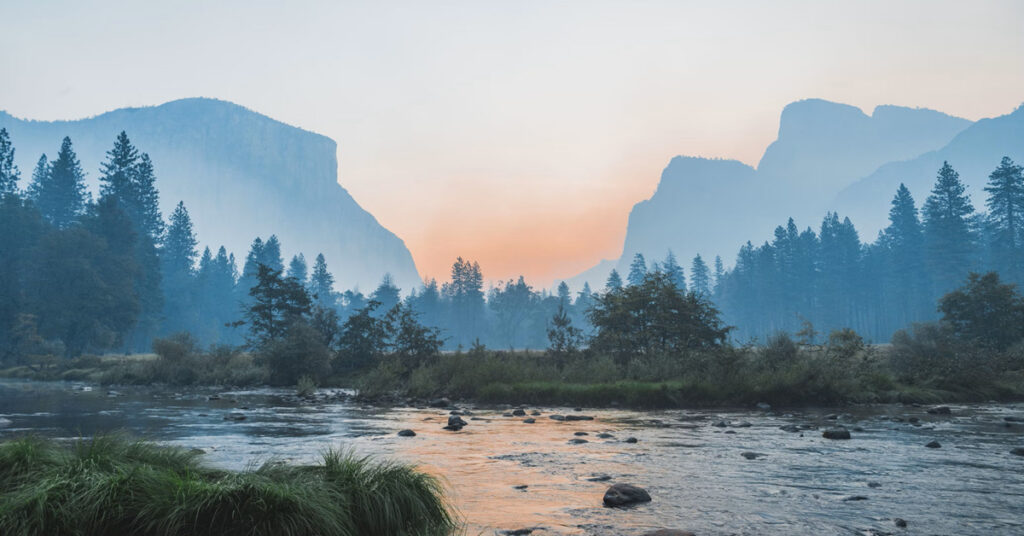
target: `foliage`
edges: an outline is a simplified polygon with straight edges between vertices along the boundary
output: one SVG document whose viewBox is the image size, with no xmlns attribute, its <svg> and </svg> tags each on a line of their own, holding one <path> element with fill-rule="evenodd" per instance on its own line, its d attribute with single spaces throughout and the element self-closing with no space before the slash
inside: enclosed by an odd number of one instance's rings
<svg viewBox="0 0 1024 536">
<path fill-rule="evenodd" d="M 117 534 L 180 535 L 276 535 L 449 534 L 455 526 L 439 481 L 406 465 L 377 461 L 342 451 L 327 450 L 317 465 L 293 466 L 271 461 L 239 473 L 208 468 L 201 463 L 198 452 L 115 436 L 100 436 L 63 445 L 53 441 L 30 437 L 0 443 L 0 533 L 11 535 L 52 534 L 83 535 Z"/>
<path fill-rule="evenodd" d="M 969 274 L 966 284 L 943 297 L 939 303 L 939 310 L 943 313 L 942 322 L 948 327 L 955 338 L 985 348 L 1003 350 L 1024 338 L 1024 298 L 1017 292 L 1015 284 L 1001 284 L 998 274 L 991 272 L 983 275 L 975 273 Z"/>
<path fill-rule="evenodd" d="M 249 326 L 249 345 L 254 348 L 263 348 L 286 337 L 291 327 L 306 319 L 311 312 L 311 301 L 305 290 L 299 282 L 292 278 L 281 278 L 281 271 L 260 263 L 257 269 L 257 283 L 248 291 L 252 301 L 247 310 L 245 316 Z"/>
</svg>

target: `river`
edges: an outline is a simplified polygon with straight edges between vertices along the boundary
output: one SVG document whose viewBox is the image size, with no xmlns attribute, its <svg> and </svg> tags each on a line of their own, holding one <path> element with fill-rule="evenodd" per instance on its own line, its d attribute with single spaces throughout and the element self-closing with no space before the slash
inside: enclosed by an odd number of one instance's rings
<svg viewBox="0 0 1024 536">
<path fill-rule="evenodd" d="M 314 403 L 297 402 L 290 391 L 266 389 L 228 391 L 211 389 L 119 388 L 114 392 L 81 384 L 0 380 L 0 439 L 30 433 L 65 439 L 121 429 L 169 444 L 202 449 L 208 464 L 235 469 L 272 458 L 301 463 L 312 461 L 326 448 L 337 447 L 413 463 L 443 479 L 469 535 L 500 533 L 531 528 L 533 535 L 638 535 L 659 528 L 685 529 L 703 535 L 1024 534 L 1024 458 L 1009 452 L 1024 445 L 1024 405 L 954 405 L 950 415 L 931 415 L 922 407 L 892 405 L 796 411 L 631 411 L 538 407 L 534 424 L 509 414 L 511 408 L 466 407 L 468 425 L 459 432 L 443 431 L 449 413 L 446 409 L 365 407 L 331 397 Z M 650 491 L 652 502 L 622 509 L 604 508 L 601 497 L 610 483 L 636 484 Z M 820 430 L 839 424 L 851 429 L 851 440 L 824 440 Z M 586 415 L 594 420 L 564 421 L 551 419 L 550 415 Z M 416 437 L 397 437 L 397 430 L 414 429 Z M 234 413 L 246 416 L 244 420 L 224 420 Z M 896 527 L 896 518 L 906 520 L 907 528 Z M 924 447 L 937 440 L 941 448 Z M 804 427 L 789 433 L 785 426 Z"/>
</svg>

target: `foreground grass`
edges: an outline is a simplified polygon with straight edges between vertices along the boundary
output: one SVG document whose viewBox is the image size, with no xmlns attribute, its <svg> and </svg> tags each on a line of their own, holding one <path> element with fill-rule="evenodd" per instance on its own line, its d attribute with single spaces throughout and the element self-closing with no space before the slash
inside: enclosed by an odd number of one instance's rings
<svg viewBox="0 0 1024 536">
<path fill-rule="evenodd" d="M 276 535 L 436 535 L 452 533 L 454 524 L 438 480 L 404 465 L 377 462 L 336 451 L 325 452 L 321 465 L 293 466 L 272 462 L 242 473 L 204 468 L 195 452 L 114 436 L 104 436 L 64 446 L 39 438 L 24 438 L 0 443 L 0 533 L 8 536 L 51 534 L 92 536 L 97 535 Z"/>
</svg>

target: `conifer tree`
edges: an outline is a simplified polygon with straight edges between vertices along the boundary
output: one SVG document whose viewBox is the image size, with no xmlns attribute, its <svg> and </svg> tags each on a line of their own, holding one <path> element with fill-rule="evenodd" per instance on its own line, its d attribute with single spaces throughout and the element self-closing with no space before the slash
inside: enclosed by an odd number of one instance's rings
<svg viewBox="0 0 1024 536">
<path fill-rule="evenodd" d="M 195 264 L 198 254 L 196 248 L 198 244 L 189 213 L 180 200 L 170 218 L 170 223 L 163 244 L 162 253 L 160 258 L 163 278 L 162 283 L 164 299 L 163 315 L 164 319 L 163 328 L 165 333 L 174 333 L 191 329 L 198 320 L 194 305 L 196 285 L 194 284 Z"/>
<path fill-rule="evenodd" d="M 308 270 L 306 261 L 303 254 L 299 253 L 298 255 L 293 256 L 289 264 L 287 276 L 295 279 L 304 286 L 306 286 L 308 282 Z"/>
<path fill-rule="evenodd" d="M 326 262 L 322 253 L 317 255 L 311 276 L 309 286 L 311 295 L 315 301 L 325 307 L 333 307 L 335 302 L 334 293 L 334 279 L 332 275 L 328 270 Z"/>
<path fill-rule="evenodd" d="M 572 304 L 572 299 L 570 293 L 569 288 L 565 281 L 561 281 L 557 288 L 557 294 L 559 302 L 568 312 Z"/>
<path fill-rule="evenodd" d="M 606 281 L 605 288 L 605 292 L 611 292 L 623 289 L 623 282 L 617 270 L 612 269 Z"/>
<path fill-rule="evenodd" d="M 197 248 L 198 243 L 191 219 L 183 201 L 180 200 L 170 218 L 170 224 L 163 242 L 162 259 L 166 272 L 179 274 L 192 275 L 198 255 Z"/>
<path fill-rule="evenodd" d="M 699 253 L 693 258 L 691 270 L 692 291 L 702 298 L 706 298 L 710 297 L 711 291 L 710 273 L 706 264 Z"/>
<path fill-rule="evenodd" d="M 674 283 L 680 291 L 685 291 L 687 287 L 683 268 L 679 265 L 673 252 L 670 249 L 661 265 L 661 271 L 667 275 L 670 281 Z"/>
<path fill-rule="evenodd" d="M 43 215 L 51 224 L 61 229 L 69 227 L 83 214 L 87 200 L 83 171 L 69 137 L 64 137 L 57 159 L 47 166 L 47 171 L 33 178 L 34 182 L 30 187 L 32 199 Z"/>
<path fill-rule="evenodd" d="M 924 273 L 924 236 L 914 199 L 905 185 L 901 184 L 891 203 L 892 207 L 889 214 L 889 226 L 880 234 L 880 245 L 887 251 L 888 267 L 884 276 L 887 283 L 888 291 L 893 297 L 894 322 L 900 325 L 908 325 L 911 321 L 923 319 L 931 308 L 927 295 L 927 287 L 923 279 Z"/>
<path fill-rule="evenodd" d="M 713 294 L 717 297 L 720 293 L 722 284 L 725 277 L 725 273 L 724 264 L 720 256 L 716 255 L 714 262 L 714 271 Z"/>
<path fill-rule="evenodd" d="M 386 314 L 398 304 L 400 300 L 400 289 L 396 286 L 390 273 L 385 273 L 379 285 L 371 295 L 370 299 L 380 303 L 380 307 L 378 311 L 381 315 Z"/>
<path fill-rule="evenodd" d="M 641 285 L 647 273 L 647 268 L 644 256 L 640 253 L 636 253 L 630 265 L 630 269 L 627 280 L 630 285 Z"/>
<path fill-rule="evenodd" d="M 14 161 L 15 150 L 12 144 L 8 133 L 5 128 L 0 128 L 0 196 L 7 194 L 12 194 L 17 192 L 18 188 L 17 184 L 20 177 L 20 172 Z"/>
<path fill-rule="evenodd" d="M 102 197 L 113 197 L 123 204 L 125 210 L 132 216 L 130 208 L 136 195 L 134 181 L 139 157 L 137 149 L 132 145 L 125 132 L 121 131 L 116 140 L 113 148 L 107 152 L 107 160 L 101 165 L 100 192 Z"/>
<path fill-rule="evenodd" d="M 999 167 L 990 174 L 988 184 L 985 189 L 989 194 L 986 204 L 988 211 L 988 223 L 993 267 L 1000 272 L 1005 280 L 1018 283 L 1024 283 L 1024 170 L 1007 157 L 1003 157 Z"/>
<path fill-rule="evenodd" d="M 284 272 L 284 265 L 282 256 L 280 243 L 276 235 L 271 235 L 264 245 L 262 251 L 259 262 L 267 266 L 272 270 L 276 272 Z"/>
<path fill-rule="evenodd" d="M 964 279 L 974 263 L 975 245 L 975 237 L 970 225 L 969 218 L 974 209 L 957 172 L 945 161 L 938 173 L 937 181 L 923 208 L 924 232 L 927 265 L 935 284 L 933 288 L 934 296 L 940 295 L 957 286 Z"/>
</svg>

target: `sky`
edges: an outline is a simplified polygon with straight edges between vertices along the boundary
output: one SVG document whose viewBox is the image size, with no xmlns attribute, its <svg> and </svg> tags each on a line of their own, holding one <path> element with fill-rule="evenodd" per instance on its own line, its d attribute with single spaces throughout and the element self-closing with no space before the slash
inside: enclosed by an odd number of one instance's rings
<svg viewBox="0 0 1024 536">
<path fill-rule="evenodd" d="M 226 2 L 20 2 L 0 1 L 0 108 L 19 117 L 46 120 L 83 118 L 121 107 L 153 105 L 199 95 L 232 101 L 279 120 L 329 136 L 339 143 L 339 182 L 384 225 L 406 241 L 423 276 L 445 279 L 456 255 L 479 261 L 488 281 L 523 275 L 540 287 L 577 274 L 604 259 L 620 256 L 630 207 L 653 194 L 662 170 L 674 154 L 734 158 L 754 166 L 777 132 L 779 113 L 788 102 L 819 97 L 860 107 L 868 113 L 879 103 L 926 107 L 974 120 L 1008 113 L 1024 101 L 1024 1 L 782 1 L 770 2 L 602 1 Z"/>
</svg>

